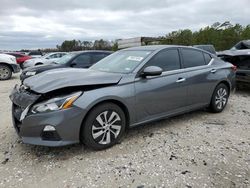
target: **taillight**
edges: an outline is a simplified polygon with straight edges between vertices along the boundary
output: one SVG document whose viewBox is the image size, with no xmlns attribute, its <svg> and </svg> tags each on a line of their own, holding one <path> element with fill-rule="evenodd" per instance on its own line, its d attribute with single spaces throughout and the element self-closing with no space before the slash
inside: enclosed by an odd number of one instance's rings
<svg viewBox="0 0 250 188">
<path fill-rule="evenodd" d="M 231 66 L 233 67 L 231 67 L 234 72 L 236 72 L 237 68 L 237 66 L 233 65 Z"/>
</svg>

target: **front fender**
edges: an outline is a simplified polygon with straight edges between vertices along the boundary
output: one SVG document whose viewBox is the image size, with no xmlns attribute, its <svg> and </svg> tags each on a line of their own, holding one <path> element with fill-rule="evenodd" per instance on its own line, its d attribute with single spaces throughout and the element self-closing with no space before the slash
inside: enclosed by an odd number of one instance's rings
<svg viewBox="0 0 250 188">
<path fill-rule="evenodd" d="M 84 92 L 82 96 L 75 101 L 74 105 L 75 105 L 83 109 L 87 113 L 95 106 L 100 103 L 107 101 L 116 101 L 124 106 L 127 110 L 128 114 L 130 118 L 130 123 L 135 121 L 136 114 L 134 106 L 135 104 L 135 100 L 133 83 L 129 84 L 123 85 L 118 85 L 97 89 Z"/>
</svg>

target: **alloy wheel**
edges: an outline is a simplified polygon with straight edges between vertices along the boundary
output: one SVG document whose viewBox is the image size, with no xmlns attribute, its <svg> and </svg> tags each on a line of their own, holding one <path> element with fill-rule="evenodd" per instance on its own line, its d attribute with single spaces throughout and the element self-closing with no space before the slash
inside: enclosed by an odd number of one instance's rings
<svg viewBox="0 0 250 188">
<path fill-rule="evenodd" d="M 93 123 L 92 128 L 92 136 L 95 141 L 96 142 L 103 145 L 109 144 L 115 140 L 118 136 L 120 133 L 122 126 L 121 118 L 118 114 L 118 113 L 112 110 L 108 110 L 103 112 L 98 115 Z"/>
<path fill-rule="evenodd" d="M 220 109 L 224 108 L 225 104 L 226 106 L 227 100 L 227 92 L 225 88 L 220 88 L 217 92 L 216 96 L 215 97 L 215 105 L 216 105 L 218 109 Z"/>
</svg>

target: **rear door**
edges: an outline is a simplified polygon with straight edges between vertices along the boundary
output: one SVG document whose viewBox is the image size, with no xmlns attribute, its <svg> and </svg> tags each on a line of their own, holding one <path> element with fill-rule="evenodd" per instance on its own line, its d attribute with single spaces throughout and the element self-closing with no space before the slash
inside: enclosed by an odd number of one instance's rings
<svg viewBox="0 0 250 188">
<path fill-rule="evenodd" d="M 190 48 L 182 48 L 181 50 L 183 67 L 186 73 L 187 77 L 186 81 L 188 85 L 188 90 L 187 94 L 188 100 L 187 99 L 188 106 L 196 106 L 198 107 L 202 105 L 209 104 L 214 87 L 214 86 L 217 80 L 216 79 L 216 69 L 215 69 L 211 66 L 210 65 L 212 61 L 212 57 L 209 54 L 202 51 Z"/>
<path fill-rule="evenodd" d="M 164 72 L 158 76 L 153 76 L 145 78 L 138 77 L 135 82 L 136 98 L 136 103 L 137 121 L 140 122 L 145 121 L 176 112 L 186 105 L 187 90 L 187 86 L 185 81 L 186 75 L 181 68 L 179 52 L 177 48 L 171 49 L 166 49 L 159 52 L 148 61 L 145 65 L 143 69 L 149 66 L 157 66 L 162 68 Z"/>
</svg>

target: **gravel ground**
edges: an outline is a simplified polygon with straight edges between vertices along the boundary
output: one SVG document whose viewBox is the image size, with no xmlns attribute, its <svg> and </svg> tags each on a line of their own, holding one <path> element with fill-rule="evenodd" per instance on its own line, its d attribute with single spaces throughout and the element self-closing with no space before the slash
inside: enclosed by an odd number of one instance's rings
<svg viewBox="0 0 250 188">
<path fill-rule="evenodd" d="M 41 147 L 22 144 L 18 138 L 12 125 L 11 118 L 11 103 L 8 96 L 14 85 L 19 82 L 17 74 L 12 80 L 0 82 L 0 97 L 1 101 L 0 114 L 0 187 L 141 187 L 221 187 L 250 187 L 250 91 L 243 91 L 237 92 L 231 96 L 228 106 L 221 114 L 214 114 L 204 111 L 198 111 L 161 121 L 134 128 L 128 131 L 121 143 L 109 149 L 102 151 L 92 151 L 79 144 L 71 146 L 56 148 Z"/>
</svg>

